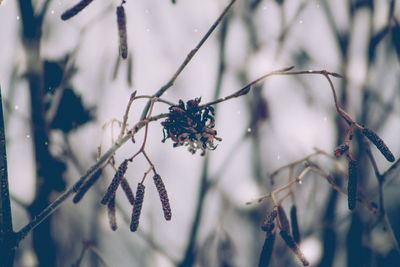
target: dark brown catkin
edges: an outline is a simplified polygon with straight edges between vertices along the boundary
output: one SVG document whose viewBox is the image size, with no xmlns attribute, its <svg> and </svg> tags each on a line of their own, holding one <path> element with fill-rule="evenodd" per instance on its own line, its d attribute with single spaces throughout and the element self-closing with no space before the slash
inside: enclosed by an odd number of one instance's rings
<svg viewBox="0 0 400 267">
<path fill-rule="evenodd" d="M 83 197 L 90 187 L 98 180 L 102 173 L 102 169 L 100 168 L 82 185 L 79 188 L 73 199 L 73 203 L 78 203 Z"/>
<path fill-rule="evenodd" d="M 286 214 L 284 210 L 280 204 L 277 208 L 278 214 L 279 223 L 279 227 L 282 231 L 286 231 L 289 235 L 290 233 L 290 224 Z"/>
<path fill-rule="evenodd" d="M 300 235 L 298 223 L 297 216 L 297 209 L 296 205 L 292 205 L 290 212 L 290 217 L 292 233 L 294 241 L 298 244 L 300 243 Z"/>
<path fill-rule="evenodd" d="M 362 131 L 363 135 L 365 136 L 373 143 L 389 162 L 393 162 L 395 161 L 395 157 L 383 141 L 376 133 L 371 130 L 367 128 L 364 128 Z"/>
<path fill-rule="evenodd" d="M 262 250 L 259 261 L 259 267 L 266 267 L 269 265 L 271 258 L 276 235 L 275 234 L 267 233 L 266 236 L 265 241 L 263 245 Z"/>
<path fill-rule="evenodd" d="M 122 5 L 118 6 L 116 10 L 118 27 L 120 53 L 122 58 L 126 60 L 128 52 L 127 39 L 126 20 L 126 18 L 125 11 L 123 6 Z"/>
<path fill-rule="evenodd" d="M 124 178 L 122 178 L 121 182 L 121 186 L 123 190 L 131 205 L 135 205 L 134 204 L 135 199 L 132 191 L 130 186 L 129 185 L 128 181 Z"/>
<path fill-rule="evenodd" d="M 356 206 L 357 194 L 357 190 L 358 170 L 358 165 L 356 160 L 351 160 L 349 161 L 348 170 L 348 207 L 350 210 L 354 210 Z"/>
<path fill-rule="evenodd" d="M 114 197 L 110 199 L 107 206 L 108 210 L 108 216 L 111 229 L 114 231 L 117 229 L 116 217 L 115 202 L 115 194 Z"/>
<path fill-rule="evenodd" d="M 288 247 L 293 251 L 301 262 L 302 262 L 303 266 L 308 266 L 309 264 L 308 260 L 305 257 L 296 243 L 293 238 L 288 232 L 282 230 L 281 232 L 280 230 L 280 234 L 282 238 L 285 242 Z"/>
<path fill-rule="evenodd" d="M 274 223 L 273 223 L 277 215 L 277 211 L 274 209 L 272 212 L 267 215 L 262 225 L 261 224 L 261 229 L 266 232 L 268 232 L 272 231 L 274 227 Z"/>
<path fill-rule="evenodd" d="M 128 160 L 124 160 L 120 165 L 118 168 L 117 172 L 115 174 L 113 179 L 111 183 L 107 189 L 106 193 L 101 201 L 102 204 L 105 205 L 109 202 L 112 197 L 114 197 L 116 191 L 123 178 L 123 177 L 127 170 Z"/>
<path fill-rule="evenodd" d="M 67 20 L 71 18 L 77 14 L 90 4 L 93 0 L 81 0 L 81 1 L 71 8 L 67 10 L 61 15 L 61 19 L 63 20 Z"/>
<path fill-rule="evenodd" d="M 160 175 L 159 174 L 155 174 L 153 177 L 154 182 L 156 186 L 161 202 L 164 215 L 164 216 L 167 221 L 171 220 L 171 216 L 172 216 L 170 205 L 167 192 L 165 188 L 165 186 Z"/>
<path fill-rule="evenodd" d="M 131 231 L 134 232 L 137 230 L 139 224 L 139 220 L 141 212 L 143 202 L 144 198 L 145 187 L 142 183 L 138 183 L 138 187 L 137 188 L 135 202 L 133 208 L 131 221 L 130 228 Z"/>
</svg>

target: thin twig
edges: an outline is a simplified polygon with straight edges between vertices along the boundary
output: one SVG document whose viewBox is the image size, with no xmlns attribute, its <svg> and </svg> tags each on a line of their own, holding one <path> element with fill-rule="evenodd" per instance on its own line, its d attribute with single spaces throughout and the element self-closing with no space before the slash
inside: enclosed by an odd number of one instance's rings
<svg viewBox="0 0 400 267">
<path fill-rule="evenodd" d="M 15 247 L 22 240 L 26 237 L 28 233 L 38 226 L 41 222 L 51 215 L 67 198 L 78 190 L 82 184 L 107 162 L 112 155 L 126 142 L 131 139 L 131 133 L 127 133 L 122 139 L 117 142 L 103 154 L 95 164 L 91 167 L 88 170 L 76 183 L 67 190 L 60 195 L 57 199 L 36 216 L 26 225 L 16 233 L 16 238 Z M 169 115 L 164 113 L 148 118 L 147 121 L 148 123 L 168 116 Z M 145 123 L 139 122 L 131 131 L 135 133 L 145 126 Z"/>
<path fill-rule="evenodd" d="M 231 1 L 207 32 L 196 46 L 195 48 L 191 50 L 170 80 L 156 92 L 153 96 L 155 97 L 159 97 L 165 93 L 174 83 L 177 78 L 186 66 L 196 54 L 198 51 L 213 32 L 216 28 L 221 22 L 228 12 L 232 6 L 236 1 L 237 0 L 231 0 Z M 142 113 L 141 118 L 142 121 L 146 116 L 150 106 L 150 102 L 148 102 Z"/>
</svg>

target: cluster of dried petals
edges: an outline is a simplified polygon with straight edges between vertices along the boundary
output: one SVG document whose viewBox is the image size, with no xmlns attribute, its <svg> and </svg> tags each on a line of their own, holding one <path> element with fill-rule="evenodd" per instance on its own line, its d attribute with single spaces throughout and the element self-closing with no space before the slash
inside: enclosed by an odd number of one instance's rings
<svg viewBox="0 0 400 267">
<path fill-rule="evenodd" d="M 213 140 L 221 141 L 222 139 L 216 136 L 217 131 L 213 129 L 215 125 L 214 110 L 211 106 L 199 106 L 201 98 L 195 98 L 197 99 L 187 101 L 186 105 L 181 99 L 178 105 L 174 105 L 169 108 L 170 111 L 167 119 L 161 123 L 164 128 L 164 139 L 161 141 L 165 142 L 170 137 L 174 143 L 174 147 L 181 146 L 188 146 L 188 150 L 193 154 L 199 149 L 202 151 L 200 155 L 204 156 L 207 149 L 214 150 L 216 147 Z"/>
</svg>

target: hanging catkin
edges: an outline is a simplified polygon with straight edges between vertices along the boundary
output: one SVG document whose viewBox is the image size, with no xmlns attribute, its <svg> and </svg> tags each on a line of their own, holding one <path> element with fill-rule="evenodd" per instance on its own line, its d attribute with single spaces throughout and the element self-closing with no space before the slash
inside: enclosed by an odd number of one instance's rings
<svg viewBox="0 0 400 267">
<path fill-rule="evenodd" d="M 378 149 L 390 163 L 395 161 L 395 157 L 383 141 L 376 133 L 371 130 L 367 128 L 364 128 L 362 131 L 363 135 L 367 137 Z"/>
<path fill-rule="evenodd" d="M 119 39 L 119 44 L 121 57 L 126 60 L 128 53 L 127 38 L 126 21 L 126 17 L 124 8 L 121 4 L 120 6 L 118 6 L 116 10 L 118 27 Z"/>
<path fill-rule="evenodd" d="M 124 162 L 122 162 L 118 168 L 117 172 L 115 174 L 113 179 L 111 183 L 107 189 L 106 193 L 101 201 L 102 204 L 104 205 L 108 204 L 108 203 L 112 197 L 114 197 L 116 191 L 127 170 L 128 160 L 124 160 Z"/>
<path fill-rule="evenodd" d="M 154 182 L 156 186 L 161 202 L 164 215 L 165 219 L 167 220 L 171 220 L 171 217 L 172 215 L 169 200 L 165 186 L 160 175 L 159 174 L 155 174 L 153 177 Z"/>
<path fill-rule="evenodd" d="M 138 187 L 137 188 L 135 202 L 133 208 L 131 221 L 130 228 L 131 231 L 134 232 L 137 230 L 139 223 L 140 216 L 143 202 L 144 198 L 145 187 L 142 183 L 138 183 Z"/>
<path fill-rule="evenodd" d="M 61 19 L 63 20 L 67 20 L 71 18 L 77 14 L 90 4 L 93 0 L 81 0 L 81 1 L 71 8 L 67 10 L 61 15 Z"/>
</svg>

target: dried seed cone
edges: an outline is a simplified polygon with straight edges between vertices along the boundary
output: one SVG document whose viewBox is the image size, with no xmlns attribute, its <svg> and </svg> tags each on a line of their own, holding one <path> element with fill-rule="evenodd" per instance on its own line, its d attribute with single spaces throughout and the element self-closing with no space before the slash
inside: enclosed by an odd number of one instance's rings
<svg viewBox="0 0 400 267">
<path fill-rule="evenodd" d="M 275 237 L 276 237 L 275 233 L 273 234 L 268 233 L 267 232 L 266 237 L 262 250 L 260 257 L 259 264 L 258 266 L 261 267 L 266 267 L 269 265 L 271 258 L 275 241 Z"/>
<path fill-rule="evenodd" d="M 160 175 L 156 174 L 155 174 L 153 178 L 155 184 L 160 198 L 163 210 L 164 216 L 167 221 L 171 220 L 171 217 L 172 215 L 169 200 L 165 186 Z"/>
<path fill-rule="evenodd" d="M 121 4 L 121 6 L 118 6 L 116 10 L 118 27 L 119 37 L 120 53 L 122 58 L 126 60 L 128 52 L 127 39 L 126 21 L 126 17 L 125 13 L 124 8 Z"/>
<path fill-rule="evenodd" d="M 334 151 L 334 153 L 335 157 L 339 157 L 345 153 L 349 148 L 350 147 L 346 144 L 342 144 L 338 146 Z"/>
<path fill-rule="evenodd" d="M 278 213 L 279 224 L 279 228 L 283 231 L 285 231 L 290 234 L 290 224 L 286 214 L 284 210 L 280 204 L 277 209 Z"/>
<path fill-rule="evenodd" d="M 122 162 L 118 168 L 117 172 L 115 174 L 113 179 L 111 183 L 107 189 L 106 193 L 101 201 L 102 204 L 105 205 L 113 198 L 117 189 L 123 178 L 123 177 L 127 170 L 128 160 L 124 160 L 124 162 Z"/>
<path fill-rule="evenodd" d="M 73 203 L 78 203 L 83 197 L 90 187 L 98 180 L 102 173 L 102 169 L 99 169 L 79 188 L 73 199 Z"/>
<path fill-rule="evenodd" d="M 293 238 L 288 232 L 282 230 L 281 232 L 280 230 L 280 234 L 282 238 L 285 242 L 288 247 L 293 251 L 301 262 L 302 262 L 303 266 L 308 266 L 309 264 L 308 260 L 305 257 L 296 243 Z"/>
<path fill-rule="evenodd" d="M 63 20 L 67 20 L 71 18 L 77 14 L 90 4 L 93 0 L 81 0 L 81 1 L 71 8 L 66 11 L 61 15 L 61 19 Z"/>
<path fill-rule="evenodd" d="M 108 203 L 107 207 L 108 209 L 108 214 L 110 226 L 113 231 L 115 231 L 117 228 L 116 218 L 115 203 L 115 195 Z"/>
<path fill-rule="evenodd" d="M 395 157 L 383 141 L 376 133 L 371 130 L 367 128 L 364 128 L 362 131 L 363 135 L 367 137 L 378 149 L 390 163 L 395 161 Z"/>
<path fill-rule="evenodd" d="M 358 165 L 356 160 L 351 160 L 349 161 L 348 172 L 348 207 L 350 210 L 354 210 L 356 206 L 357 190 L 358 170 Z"/>
<path fill-rule="evenodd" d="M 123 190 L 131 205 L 135 205 L 134 204 L 135 199 L 133 193 L 129 184 L 125 178 L 122 178 L 121 182 L 121 186 Z"/>
<path fill-rule="evenodd" d="M 298 244 L 300 243 L 300 235 L 298 223 L 297 216 L 297 209 L 296 205 L 292 205 L 290 212 L 290 216 L 292 233 L 294 241 Z"/>
<path fill-rule="evenodd" d="M 274 223 L 273 223 L 277 215 L 277 211 L 274 209 L 272 212 L 267 215 L 261 227 L 262 230 L 266 232 L 268 232 L 272 231 L 274 227 Z"/>
<path fill-rule="evenodd" d="M 138 187 L 137 187 L 135 203 L 134 204 L 132 214 L 130 229 L 133 233 L 134 232 L 137 230 L 139 224 L 139 220 L 141 212 L 143 202 L 144 198 L 145 187 L 142 183 L 138 183 Z"/>
</svg>

